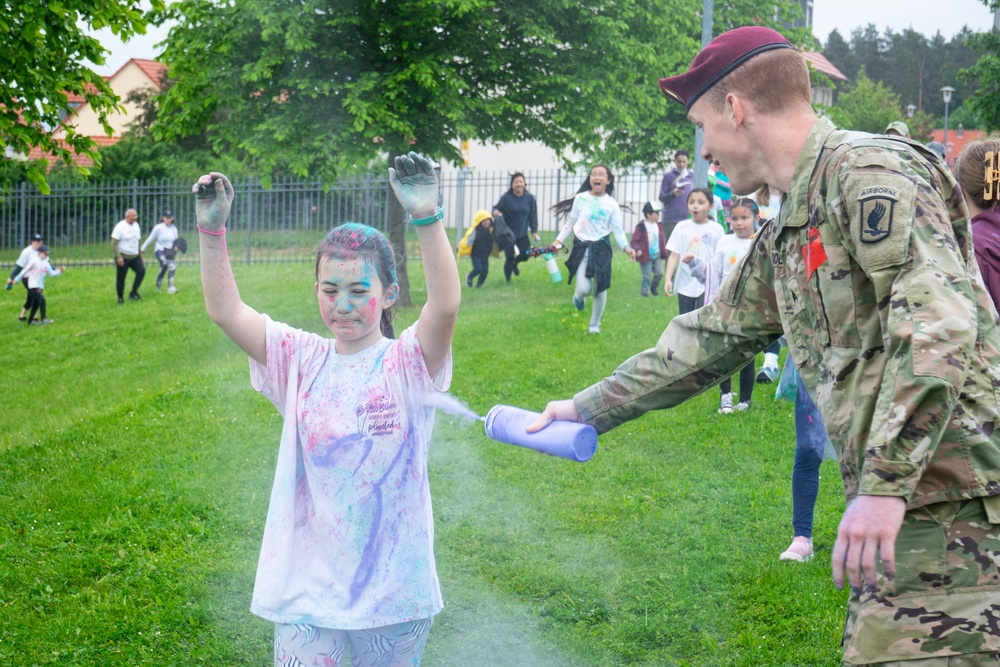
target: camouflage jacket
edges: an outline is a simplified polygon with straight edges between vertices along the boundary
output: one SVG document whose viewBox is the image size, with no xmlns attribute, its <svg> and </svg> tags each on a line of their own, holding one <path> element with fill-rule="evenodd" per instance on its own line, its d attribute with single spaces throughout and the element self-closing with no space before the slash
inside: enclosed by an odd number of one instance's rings
<svg viewBox="0 0 1000 667">
<path fill-rule="evenodd" d="M 1000 432 L 994 433 L 1000 413 L 1000 330 L 995 309 L 983 286 L 972 249 L 968 210 L 948 168 L 917 143 L 838 130 L 825 118 L 815 125 L 797 162 L 791 190 L 783 200 L 778 219 L 763 226 L 740 266 L 725 279 L 716 302 L 672 320 L 655 347 L 626 360 L 612 375 L 573 397 L 580 415 L 602 433 L 649 410 L 671 407 L 717 384 L 785 332 L 791 354 L 817 404 L 838 455 L 848 500 L 857 494 L 902 496 L 910 509 L 937 502 L 1000 495 Z"/>
</svg>

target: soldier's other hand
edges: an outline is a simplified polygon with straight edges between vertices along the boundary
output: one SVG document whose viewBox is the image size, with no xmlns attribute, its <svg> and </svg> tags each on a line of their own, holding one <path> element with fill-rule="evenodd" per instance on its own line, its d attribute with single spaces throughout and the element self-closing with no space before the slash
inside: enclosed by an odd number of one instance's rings
<svg viewBox="0 0 1000 667">
<path fill-rule="evenodd" d="M 433 165 L 429 159 L 414 152 L 394 158 L 394 167 L 389 168 L 389 182 L 399 202 L 413 219 L 424 219 L 435 215 L 438 205 L 438 181 Z"/>
<path fill-rule="evenodd" d="M 124 266 L 124 259 L 121 257 L 120 257 L 116 259 L 117 266 L 121 267 Z"/>
<path fill-rule="evenodd" d="M 196 197 L 195 211 L 197 224 L 203 229 L 212 232 L 222 231 L 225 227 L 234 197 L 234 191 L 230 180 L 223 174 L 215 172 L 200 177 L 192 189 Z"/>
<path fill-rule="evenodd" d="M 673 285 L 671 279 L 666 279 L 663 285 L 663 289 L 665 296 L 673 296 Z"/>
<path fill-rule="evenodd" d="M 583 420 L 578 412 L 572 399 L 556 401 L 549 402 L 544 410 L 536 421 L 525 429 L 527 432 L 532 433 L 539 431 L 554 420 L 559 420 L 583 423 Z"/>
<path fill-rule="evenodd" d="M 636 251 L 628 245 L 624 250 L 629 257 L 634 261 L 636 260 Z"/>
<path fill-rule="evenodd" d="M 871 588 L 876 587 L 876 565 L 877 553 L 881 556 L 885 577 L 891 581 L 895 575 L 895 544 L 906 510 L 905 501 L 902 497 L 859 495 L 848 506 L 841 520 L 832 556 L 833 580 L 838 589 L 842 589 L 848 580 L 854 592 L 860 594 L 864 584 Z"/>
</svg>

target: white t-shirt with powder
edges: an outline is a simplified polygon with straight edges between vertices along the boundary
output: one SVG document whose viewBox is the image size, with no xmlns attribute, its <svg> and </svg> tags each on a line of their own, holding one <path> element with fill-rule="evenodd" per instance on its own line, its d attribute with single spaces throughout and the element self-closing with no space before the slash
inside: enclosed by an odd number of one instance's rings
<svg viewBox="0 0 1000 667">
<path fill-rule="evenodd" d="M 673 278 L 674 292 L 694 299 L 701 296 L 706 292 L 704 282 L 693 275 L 689 264 L 682 261 L 684 256 L 690 252 L 701 262 L 710 262 L 715 252 L 717 241 L 725 235 L 724 228 L 717 222 L 710 219 L 703 223 L 695 223 L 691 218 L 677 223 L 666 244 L 667 251 L 679 254 L 677 274 Z"/>
<path fill-rule="evenodd" d="M 420 398 L 448 388 L 451 378 L 451 355 L 434 378 L 428 374 L 413 324 L 395 340 L 385 339 L 353 355 L 336 354 L 333 340 L 266 319 L 266 367 L 250 359 L 252 385 L 275 405 L 284 418 L 276 470 L 259 561 L 251 609 L 256 615 L 283 624 L 306 624 L 335 629 L 369 629 L 434 616 L 443 606 L 434 558 L 432 508 L 427 476 L 427 454 L 435 413 Z"/>
</svg>

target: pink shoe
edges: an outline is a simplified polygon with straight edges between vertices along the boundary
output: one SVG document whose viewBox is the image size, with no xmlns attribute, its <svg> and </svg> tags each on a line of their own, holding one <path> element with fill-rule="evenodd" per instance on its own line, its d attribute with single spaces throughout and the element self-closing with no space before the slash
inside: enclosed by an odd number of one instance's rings
<svg viewBox="0 0 1000 667">
<path fill-rule="evenodd" d="M 793 540 L 790 546 L 778 556 L 780 561 L 791 561 L 804 562 L 810 560 L 813 555 L 813 547 L 811 539 L 801 536 L 797 536 Z"/>
</svg>

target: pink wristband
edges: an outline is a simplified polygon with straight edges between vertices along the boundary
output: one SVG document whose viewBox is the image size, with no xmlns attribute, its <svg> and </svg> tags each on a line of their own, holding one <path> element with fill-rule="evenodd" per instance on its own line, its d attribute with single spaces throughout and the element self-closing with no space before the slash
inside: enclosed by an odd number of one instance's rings
<svg viewBox="0 0 1000 667">
<path fill-rule="evenodd" d="M 222 236 L 226 234 L 226 228 L 224 227 L 219 231 L 210 231 L 203 228 L 198 224 L 196 223 L 197 229 L 202 233 L 214 236 Z"/>
</svg>

